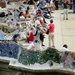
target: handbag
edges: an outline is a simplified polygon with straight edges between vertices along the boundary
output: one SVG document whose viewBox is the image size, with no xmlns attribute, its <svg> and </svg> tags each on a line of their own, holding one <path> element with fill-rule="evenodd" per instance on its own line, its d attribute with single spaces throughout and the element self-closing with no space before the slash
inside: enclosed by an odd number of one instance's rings
<svg viewBox="0 0 75 75">
<path fill-rule="evenodd" d="M 49 33 L 49 28 L 46 32 L 47 36 Z"/>
<path fill-rule="evenodd" d="M 49 30 L 54 26 L 52 24 L 52 27 L 46 31 L 47 36 L 49 34 Z"/>
</svg>

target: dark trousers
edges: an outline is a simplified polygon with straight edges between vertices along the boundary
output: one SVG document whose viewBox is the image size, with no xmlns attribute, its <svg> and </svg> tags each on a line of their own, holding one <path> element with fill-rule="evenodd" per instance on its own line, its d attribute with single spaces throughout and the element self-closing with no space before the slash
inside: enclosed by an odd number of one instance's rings
<svg viewBox="0 0 75 75">
<path fill-rule="evenodd" d="M 40 39 L 43 43 L 44 41 L 44 35 L 42 34 L 40 34 Z"/>
<path fill-rule="evenodd" d="M 31 5 L 34 4 L 33 1 L 34 0 L 31 0 L 27 3 Z"/>
<path fill-rule="evenodd" d="M 73 6 L 73 11 L 75 14 L 75 3 Z"/>
<path fill-rule="evenodd" d="M 58 8 L 58 1 L 55 1 L 56 11 Z"/>
<path fill-rule="evenodd" d="M 70 5 L 70 9 L 72 9 L 73 5 L 72 3 L 68 4 Z"/>
</svg>

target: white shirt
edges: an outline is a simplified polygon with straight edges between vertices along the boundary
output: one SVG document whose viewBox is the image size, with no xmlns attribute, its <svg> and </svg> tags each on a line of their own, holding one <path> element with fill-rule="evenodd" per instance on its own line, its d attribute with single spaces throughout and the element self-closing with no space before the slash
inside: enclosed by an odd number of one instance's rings
<svg viewBox="0 0 75 75">
<path fill-rule="evenodd" d="M 36 20 L 35 22 L 35 26 L 36 28 L 38 24 L 40 24 L 39 20 Z"/>
<path fill-rule="evenodd" d="M 43 20 L 43 18 L 41 17 L 42 22 Z"/>
<path fill-rule="evenodd" d="M 39 4 L 39 1 L 37 1 L 37 4 Z"/>
<path fill-rule="evenodd" d="M 20 16 L 20 20 L 22 17 L 22 19 L 26 18 L 24 16 Z"/>
<path fill-rule="evenodd" d="M 51 0 L 50 3 L 53 3 L 53 0 Z"/>
<path fill-rule="evenodd" d="M 67 48 L 63 47 L 57 50 L 61 51 L 69 51 Z"/>
<path fill-rule="evenodd" d="M 30 49 L 34 46 L 33 42 L 28 46 L 28 48 L 26 49 Z"/>
</svg>

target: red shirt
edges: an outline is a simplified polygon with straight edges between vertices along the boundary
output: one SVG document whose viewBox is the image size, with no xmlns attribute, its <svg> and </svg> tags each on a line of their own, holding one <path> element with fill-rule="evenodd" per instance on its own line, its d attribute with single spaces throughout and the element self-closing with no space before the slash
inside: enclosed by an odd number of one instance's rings
<svg viewBox="0 0 75 75">
<path fill-rule="evenodd" d="M 49 31 L 49 33 L 54 33 L 55 25 L 51 23 L 51 24 L 48 25 L 50 30 Z M 50 29 L 50 28 L 51 28 L 52 29 Z"/>
<path fill-rule="evenodd" d="M 41 26 L 43 24 L 41 20 L 40 21 Z"/>
<path fill-rule="evenodd" d="M 36 9 L 36 15 L 40 14 L 39 13 L 38 9 L 37 11 Z M 42 11 L 41 14 L 44 14 Z"/>
<path fill-rule="evenodd" d="M 36 11 L 36 15 L 38 15 L 39 11 L 37 9 Z"/>
<path fill-rule="evenodd" d="M 34 39 L 33 32 L 31 32 L 29 36 L 29 41 L 33 41 Z"/>
</svg>

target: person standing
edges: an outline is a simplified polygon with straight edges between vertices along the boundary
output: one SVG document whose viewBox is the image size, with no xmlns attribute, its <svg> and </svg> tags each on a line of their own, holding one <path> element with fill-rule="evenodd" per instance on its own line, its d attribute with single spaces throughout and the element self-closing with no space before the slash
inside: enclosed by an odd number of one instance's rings
<svg viewBox="0 0 75 75">
<path fill-rule="evenodd" d="M 73 5 L 73 4 L 72 0 L 70 0 L 70 5 L 69 3 L 70 9 L 72 9 Z"/>
<path fill-rule="evenodd" d="M 55 1 L 56 10 L 58 10 L 58 0 Z"/>
<path fill-rule="evenodd" d="M 73 0 L 73 13 L 75 13 L 75 0 Z"/>
<path fill-rule="evenodd" d="M 28 4 L 31 5 L 35 4 L 34 3 L 34 1 L 32 0 L 28 0 Z"/>
<path fill-rule="evenodd" d="M 49 9 L 50 0 L 46 0 L 46 4 Z"/>
<path fill-rule="evenodd" d="M 41 5 L 44 7 L 46 3 L 46 1 L 44 0 L 40 0 Z"/>
<path fill-rule="evenodd" d="M 43 29 L 41 29 L 42 25 L 41 27 L 41 21 L 40 23 L 41 17 L 38 17 L 36 21 L 35 20 L 35 25 L 36 29 L 38 26 L 36 25 L 40 25 L 40 28 L 38 31 L 42 30 L 43 32 Z M 44 46 L 43 44 L 44 38 L 44 37 L 43 33 L 40 33 L 40 37 L 41 45 Z"/>
<path fill-rule="evenodd" d="M 63 20 L 65 20 L 65 14 L 66 16 L 66 20 L 68 20 L 68 7 L 69 1 L 65 0 L 64 1 L 64 15 Z"/>
<path fill-rule="evenodd" d="M 52 13 L 53 6 L 53 0 L 50 0 L 50 10 L 52 14 L 53 12 Z"/>
<path fill-rule="evenodd" d="M 47 6 L 51 12 L 52 14 L 53 12 L 52 13 L 53 4 L 53 0 L 46 0 Z"/>
<path fill-rule="evenodd" d="M 40 17 L 37 17 L 37 20 L 35 22 L 35 27 L 37 27 L 37 25 L 40 25 L 40 19 L 41 21 Z"/>
<path fill-rule="evenodd" d="M 55 1 L 57 0 L 53 0 L 53 10 L 55 10 Z"/>
<path fill-rule="evenodd" d="M 45 32 L 41 29 L 39 24 L 37 24 L 33 32 L 34 38 L 33 45 L 34 43 L 35 50 L 42 50 L 40 37 L 40 33 L 41 34 Z"/>
<path fill-rule="evenodd" d="M 35 0 L 33 1 L 37 3 L 38 1 L 39 0 Z"/>
<path fill-rule="evenodd" d="M 53 43 L 52 47 L 55 47 L 54 42 L 54 33 L 55 25 L 53 24 L 53 20 L 51 18 L 50 23 L 48 26 L 49 26 L 49 47 L 51 47 L 51 42 L 52 40 L 52 45 Z"/>
</svg>

